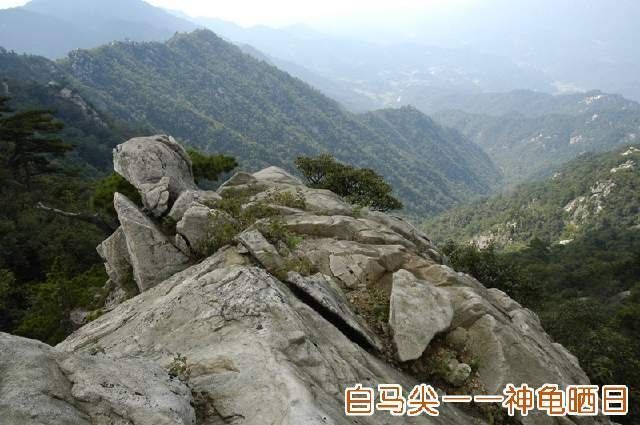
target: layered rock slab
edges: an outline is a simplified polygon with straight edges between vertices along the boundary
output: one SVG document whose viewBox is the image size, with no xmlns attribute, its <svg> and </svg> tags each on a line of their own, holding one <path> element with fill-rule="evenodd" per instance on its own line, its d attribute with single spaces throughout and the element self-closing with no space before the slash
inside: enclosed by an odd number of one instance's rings
<svg viewBox="0 0 640 425">
<path fill-rule="evenodd" d="M 454 313 L 452 305 L 445 291 L 425 281 L 420 281 L 412 274 L 405 270 L 400 270 L 393 274 L 393 281 L 390 301 L 389 324 L 392 330 L 394 343 L 396 347 L 398 359 L 402 362 L 419 359 L 435 335 L 446 330 L 450 327 Z"/>
<path fill-rule="evenodd" d="M 57 347 L 63 352 L 84 353 L 99 345 L 109 353 L 140 356 L 166 365 L 177 352 L 184 353 L 189 373 L 189 385 L 203 403 L 198 409 L 212 416 L 204 418 L 205 423 L 222 423 L 222 417 L 231 423 L 249 425 L 267 423 L 298 425 L 352 424 L 353 420 L 344 416 L 343 388 L 358 383 L 374 386 L 378 383 L 395 382 L 409 388 L 417 382 L 365 351 L 312 309 L 298 300 L 284 285 L 259 268 L 228 264 L 217 254 L 120 306 L 115 310 L 84 327 Z M 471 423 L 471 419 L 453 408 L 444 405 L 440 418 L 392 418 L 386 415 L 359 418 L 359 424 L 450 424 Z"/>
<path fill-rule="evenodd" d="M 152 220 L 143 214 L 134 203 L 121 194 L 117 193 L 114 196 L 114 206 L 117 213 L 126 242 L 127 249 L 132 267 L 134 278 L 141 292 L 154 286 L 177 272 L 189 266 L 189 258 L 173 245 Z"/>
<path fill-rule="evenodd" d="M 69 425 L 122 425 L 134 423 L 141 425 L 194 425 L 196 421 L 190 390 L 181 382 L 170 378 L 166 371 L 153 362 L 125 357 L 110 357 L 100 353 L 93 354 L 77 354 L 61 353 L 46 344 L 6 334 L 0 332 L 0 367 L 2 379 L 0 387 L 0 417 L 4 425 L 48 425 L 52 424 Z"/>
</svg>

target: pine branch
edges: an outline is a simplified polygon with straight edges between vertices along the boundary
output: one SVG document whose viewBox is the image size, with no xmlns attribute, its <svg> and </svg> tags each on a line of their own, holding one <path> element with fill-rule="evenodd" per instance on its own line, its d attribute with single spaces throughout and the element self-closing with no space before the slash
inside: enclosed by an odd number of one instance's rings
<svg viewBox="0 0 640 425">
<path fill-rule="evenodd" d="M 113 233 L 116 229 L 112 224 L 107 221 L 98 214 L 93 214 L 70 212 L 46 206 L 42 202 L 38 202 L 37 207 L 38 209 L 61 216 L 85 222 L 93 225 L 99 228 L 104 231 L 108 234 Z"/>
</svg>

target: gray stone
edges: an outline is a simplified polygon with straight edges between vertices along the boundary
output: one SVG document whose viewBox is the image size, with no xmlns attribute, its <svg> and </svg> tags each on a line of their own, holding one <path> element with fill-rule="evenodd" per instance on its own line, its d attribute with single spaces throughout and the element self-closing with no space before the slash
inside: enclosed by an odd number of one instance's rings
<svg viewBox="0 0 640 425">
<path fill-rule="evenodd" d="M 219 193 L 223 193 L 227 189 L 234 187 L 241 186 L 246 186 L 251 185 L 257 183 L 258 180 L 250 174 L 245 172 L 240 171 L 236 173 L 229 179 L 219 186 L 218 191 Z"/>
<path fill-rule="evenodd" d="M 174 203 L 168 215 L 172 219 L 176 222 L 180 221 L 186 211 L 193 203 L 208 204 L 215 202 L 221 199 L 220 195 L 216 192 L 212 191 L 196 190 L 187 190 L 182 192 L 178 198 Z"/>
<path fill-rule="evenodd" d="M 133 423 L 143 425 L 195 425 L 195 417 L 190 390 L 180 381 L 170 379 L 166 371 L 156 364 L 147 360 L 124 357 L 111 358 L 103 354 L 91 355 L 87 353 L 60 353 L 48 345 L 35 341 L 0 333 L 0 369 L 2 373 L 2 384 L 0 388 L 0 417 L 5 425 L 41 425 L 50 424 L 89 425 L 123 425 Z"/>
<path fill-rule="evenodd" d="M 122 194 L 116 193 L 114 197 L 114 204 L 126 241 L 127 249 L 133 270 L 133 275 L 140 291 L 144 291 L 189 266 L 189 258 L 173 245 L 151 220 L 144 215 L 135 205 Z"/>
<path fill-rule="evenodd" d="M 410 389 L 419 382 L 367 352 L 311 308 L 298 300 L 286 286 L 259 268 L 242 266 L 221 267 L 219 258 L 209 258 L 122 305 L 87 325 L 57 347 L 61 352 L 84 353 L 98 345 L 113 356 L 136 356 L 167 365 L 177 352 L 184 354 L 189 374 L 189 386 L 198 397 L 199 411 L 206 412 L 203 423 L 214 424 L 228 422 L 246 425 L 277 423 L 284 425 L 350 425 L 352 420 L 344 416 L 344 389 L 357 383 L 371 386 L 392 381 Z M 390 421 L 386 414 L 357 419 L 362 425 L 380 425 L 393 423 L 453 425 L 471 423 L 472 419 L 450 405 L 442 405 L 439 418 L 415 417 Z"/>
<path fill-rule="evenodd" d="M 271 166 L 253 174 L 253 177 L 259 181 L 263 182 L 283 184 L 296 185 L 303 185 L 300 179 L 295 177 L 281 168 L 273 166 Z"/>
<path fill-rule="evenodd" d="M 323 216 L 307 214 L 284 217 L 284 223 L 288 229 L 295 233 L 304 234 L 318 237 L 331 238 L 342 240 L 349 240 L 369 244 L 375 244 L 402 245 L 408 248 L 415 248 L 415 245 L 390 229 L 373 221 L 345 216 Z"/>
<path fill-rule="evenodd" d="M 254 258 L 255 258 L 268 270 L 272 272 L 282 270 L 284 265 L 284 261 L 274 246 L 257 230 L 253 229 L 249 229 L 237 236 L 237 240 L 244 245 Z"/>
<path fill-rule="evenodd" d="M 363 339 L 370 346 L 374 348 L 378 351 L 382 350 L 381 344 L 375 335 L 352 310 L 347 300 L 337 286 L 328 277 L 321 274 L 317 274 L 313 276 L 304 277 L 294 271 L 287 274 L 287 282 L 296 287 L 297 289 L 313 299 L 320 306 L 339 318 L 343 323 L 349 327 Z"/>
<path fill-rule="evenodd" d="M 193 177 L 191 161 L 185 149 L 170 136 L 161 135 L 157 136 L 134 138 L 114 148 L 114 169 L 135 187 L 140 192 L 145 206 L 156 216 L 163 214 L 169 206 L 170 202 L 178 197 L 181 192 L 191 189 L 197 190 Z"/>
<path fill-rule="evenodd" d="M 447 334 L 446 339 L 447 344 L 451 347 L 458 352 L 461 352 L 465 350 L 468 339 L 468 333 L 466 329 L 459 327 L 453 330 Z"/>
<path fill-rule="evenodd" d="M 145 184 L 140 185 L 139 190 L 143 204 L 154 217 L 160 217 L 169 209 L 169 202 L 171 194 L 170 189 L 170 178 L 165 176 L 160 179 L 157 183 Z"/>
<path fill-rule="evenodd" d="M 389 324 L 392 330 L 393 340 L 396 347 L 398 359 L 403 362 L 419 359 L 435 335 L 449 328 L 453 317 L 453 309 L 447 294 L 442 290 L 426 282 L 417 279 L 409 271 L 401 270 L 393 274 L 393 283 L 390 301 Z"/>
<path fill-rule="evenodd" d="M 184 214 L 181 220 L 176 227 L 177 237 L 182 237 L 176 239 L 184 242 L 191 253 L 198 255 L 204 254 L 206 248 L 206 241 L 213 237 L 212 234 L 218 228 L 224 226 L 235 226 L 235 220 L 223 211 L 215 210 L 199 204 L 193 204 Z M 185 249 L 184 245 L 181 249 Z"/>
<path fill-rule="evenodd" d="M 460 363 L 457 359 L 451 359 L 446 366 L 446 373 L 444 379 L 449 383 L 455 386 L 459 387 L 465 384 L 469 378 L 471 374 L 472 370 L 470 366 L 464 363 Z"/>
<path fill-rule="evenodd" d="M 133 423 L 143 425 L 191 425 L 196 423 L 194 410 L 191 404 L 191 391 L 177 379 L 171 379 L 165 370 L 157 364 L 144 360 L 125 357 L 113 359 L 103 355 L 84 355 L 69 356 L 60 363 L 60 368 L 72 384 L 71 395 L 79 408 L 98 423 Z"/>
<path fill-rule="evenodd" d="M 324 274 L 333 277 L 345 287 L 351 289 L 373 285 L 385 275 L 397 271 L 404 263 L 406 256 L 406 249 L 400 245 L 375 245 L 363 244 L 356 242 L 331 239 L 305 239 L 297 247 L 295 252 L 311 261 L 314 266 Z"/>
<path fill-rule="evenodd" d="M 125 237 L 122 227 L 119 227 L 113 234 L 100 244 L 97 248 L 98 253 L 105 263 L 105 268 L 110 280 L 116 285 L 121 288 L 125 286 L 127 282 L 133 278 L 133 271 L 130 260 Z"/>
<path fill-rule="evenodd" d="M 428 252 L 430 250 L 435 250 L 435 247 L 426 234 L 402 218 L 376 211 L 370 211 L 364 216 L 368 219 L 384 225 L 414 243 L 418 249 L 424 252 Z"/>
</svg>

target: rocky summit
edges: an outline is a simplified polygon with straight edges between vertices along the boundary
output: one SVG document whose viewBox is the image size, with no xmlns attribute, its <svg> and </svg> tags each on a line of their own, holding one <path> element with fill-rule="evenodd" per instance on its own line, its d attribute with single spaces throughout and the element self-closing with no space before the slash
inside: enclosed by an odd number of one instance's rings
<svg viewBox="0 0 640 425">
<path fill-rule="evenodd" d="M 531 411 L 527 417 L 507 418 L 502 407 L 442 403 L 439 416 L 394 417 L 385 412 L 358 418 L 344 416 L 344 390 L 354 385 L 400 384 L 407 391 L 420 382 L 434 385 L 440 394 L 500 394 L 507 383 L 537 387 L 550 383 L 564 386 L 589 383 L 576 358 L 544 332 L 536 315 L 496 289 L 488 289 L 472 277 L 454 271 L 426 235 L 401 218 L 350 205 L 329 191 L 310 188 L 280 168 L 271 167 L 253 174 L 238 173 L 216 191 L 201 191 L 194 183 L 191 163 L 183 148 L 169 136 L 135 138 L 115 148 L 113 167 L 141 193 L 141 205 L 117 193 L 113 200 L 121 227 L 98 247 L 110 279 L 111 294 L 101 316 L 89 322 L 56 347 L 0 333 L 0 416 L 2 424 L 291 424 L 471 424 L 520 422 L 526 424 L 608 424 L 602 417 L 552 418 Z"/>
</svg>

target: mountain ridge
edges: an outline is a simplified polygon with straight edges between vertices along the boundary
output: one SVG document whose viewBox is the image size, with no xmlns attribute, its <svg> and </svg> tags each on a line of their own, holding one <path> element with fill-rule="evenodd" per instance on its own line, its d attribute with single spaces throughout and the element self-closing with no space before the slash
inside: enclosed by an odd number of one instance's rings
<svg viewBox="0 0 640 425">
<path fill-rule="evenodd" d="M 199 30 L 192 33 L 176 35 L 167 42 L 117 42 L 90 50 L 75 50 L 66 59 L 53 63 L 35 57 L 5 54 L 0 62 L 0 72 L 11 74 L 28 70 L 43 82 L 59 79 L 65 80 L 98 109 L 131 124 L 144 124 L 158 132 L 169 132 L 200 149 L 234 154 L 250 169 L 272 163 L 293 170 L 293 161 L 297 155 L 311 155 L 328 152 L 341 161 L 376 169 L 393 185 L 410 212 L 431 213 L 445 209 L 479 193 L 488 193 L 499 179 L 500 173 L 484 152 L 458 134 L 442 130 L 430 119 L 422 119 L 421 124 L 432 128 L 424 137 L 435 137 L 433 145 L 450 152 L 455 161 L 449 164 L 474 164 L 472 173 L 455 173 L 441 185 L 434 185 L 424 172 L 446 175 L 437 157 L 430 157 L 427 140 L 407 138 L 402 144 L 382 134 L 390 128 L 382 121 L 367 121 L 366 116 L 354 115 L 307 84 L 264 62 L 254 59 L 208 30 Z M 431 191 L 435 196 L 424 199 L 422 191 Z"/>
<path fill-rule="evenodd" d="M 551 178 L 521 185 L 511 192 L 482 200 L 460 207 L 428 220 L 425 227 L 435 240 L 442 243 L 449 239 L 462 243 L 475 241 L 483 246 L 494 243 L 500 248 L 514 249 L 525 245 L 535 238 L 558 244 L 568 244 L 591 230 L 614 226 L 637 232 L 640 225 L 640 204 L 637 194 L 640 189 L 640 145 L 628 145 L 610 152 L 597 154 L 587 153 L 560 168 Z"/>
</svg>

